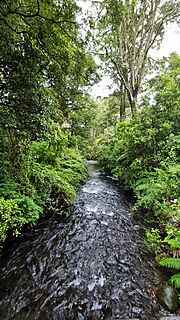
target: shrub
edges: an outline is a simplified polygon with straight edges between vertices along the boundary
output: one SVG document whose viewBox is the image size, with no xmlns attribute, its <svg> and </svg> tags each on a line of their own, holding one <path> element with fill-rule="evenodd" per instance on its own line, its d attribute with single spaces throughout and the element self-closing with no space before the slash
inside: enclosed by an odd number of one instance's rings
<svg viewBox="0 0 180 320">
<path fill-rule="evenodd" d="M 76 145 L 76 140 L 69 134 L 62 133 L 58 125 L 52 122 L 46 139 L 42 139 L 38 141 L 33 141 L 26 145 L 21 145 L 21 152 L 19 158 L 19 168 L 17 176 L 13 177 L 9 174 L 4 174 L 1 180 L 0 187 L 0 240 L 3 242 L 6 238 L 8 233 L 12 231 L 13 235 L 19 235 L 23 226 L 28 224 L 33 225 L 46 210 L 62 213 L 61 206 L 72 203 L 75 197 L 76 191 L 80 185 L 87 177 L 87 171 L 85 162 L 80 153 Z"/>
<path fill-rule="evenodd" d="M 12 231 L 14 236 L 18 236 L 20 233 L 21 228 L 26 224 L 34 225 L 37 220 L 42 212 L 42 208 L 36 204 L 35 204 L 33 200 L 26 196 L 16 199 L 8 199 L 6 200 L 2 197 L 0 197 L 0 215 L 1 219 L 0 224 L 0 241 L 2 242 L 6 239 L 8 231 Z"/>
</svg>

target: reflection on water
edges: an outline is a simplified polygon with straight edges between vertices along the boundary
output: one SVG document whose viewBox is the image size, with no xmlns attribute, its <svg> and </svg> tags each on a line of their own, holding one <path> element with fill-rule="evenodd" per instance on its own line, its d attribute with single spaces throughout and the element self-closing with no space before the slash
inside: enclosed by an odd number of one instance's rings
<svg viewBox="0 0 180 320">
<path fill-rule="evenodd" d="M 18 245 L 13 250 L 1 264 L 0 303 L 0 320 L 37 320 L 72 320 L 125 319 L 135 317 L 148 320 L 157 318 L 159 310 L 155 302 L 150 298 L 148 293 L 152 285 L 153 271 L 144 252 L 141 229 L 134 221 L 130 209 L 126 206 L 123 193 L 118 190 L 114 182 L 102 178 L 94 169 L 95 163 L 89 161 L 89 179 L 78 194 L 78 201 L 74 208 L 72 216 L 65 222 L 61 222 L 60 217 L 55 217 L 46 223 L 41 224 Z"/>
</svg>

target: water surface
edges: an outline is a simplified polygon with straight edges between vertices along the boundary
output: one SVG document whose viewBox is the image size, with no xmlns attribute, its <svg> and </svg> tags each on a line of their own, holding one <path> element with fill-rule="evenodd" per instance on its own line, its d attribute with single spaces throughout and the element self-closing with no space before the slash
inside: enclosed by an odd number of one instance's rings
<svg viewBox="0 0 180 320">
<path fill-rule="evenodd" d="M 78 194 L 77 201 L 70 218 L 63 222 L 60 217 L 55 216 L 48 221 L 41 224 L 27 236 L 23 238 L 20 244 L 14 246 L 13 250 L 8 254 L 1 264 L 0 280 L 0 320 L 37 320 L 72 320 L 125 319 L 130 318 L 149 319 L 158 319 L 159 307 L 153 297 L 153 282 L 154 272 L 152 263 L 148 259 L 143 243 L 143 236 L 141 228 L 134 219 L 125 199 L 123 191 L 119 189 L 113 181 L 100 177 L 99 173 L 94 169 L 95 163 L 89 161 L 89 170 L 90 178 Z"/>
</svg>

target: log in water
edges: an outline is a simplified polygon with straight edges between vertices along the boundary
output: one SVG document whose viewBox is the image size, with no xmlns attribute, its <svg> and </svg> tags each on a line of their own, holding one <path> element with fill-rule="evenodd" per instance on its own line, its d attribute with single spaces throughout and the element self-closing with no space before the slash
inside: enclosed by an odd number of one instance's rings
<svg viewBox="0 0 180 320">
<path fill-rule="evenodd" d="M 12 250 L 1 263 L 0 283 L 0 320 L 37 320 L 66 320 L 125 319 L 129 318 L 150 319 L 158 319 L 159 307 L 153 296 L 153 277 L 154 273 L 152 265 L 148 260 L 144 248 L 142 230 L 134 219 L 123 194 L 112 180 L 100 177 L 94 169 L 94 163 L 89 161 L 90 178 L 78 194 L 77 203 L 74 207 L 72 215 L 63 223 L 59 216 L 54 216 L 51 220 L 39 225 Z"/>
</svg>

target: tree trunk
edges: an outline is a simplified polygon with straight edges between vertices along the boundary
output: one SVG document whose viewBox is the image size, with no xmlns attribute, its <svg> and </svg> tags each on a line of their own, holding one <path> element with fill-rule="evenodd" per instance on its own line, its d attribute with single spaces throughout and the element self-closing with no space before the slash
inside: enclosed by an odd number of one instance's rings
<svg viewBox="0 0 180 320">
<path fill-rule="evenodd" d="M 132 116 L 133 117 L 136 115 L 137 111 L 137 99 L 132 99 L 131 104 L 130 103 Z"/>
<path fill-rule="evenodd" d="M 121 99 L 120 104 L 120 122 L 124 122 L 125 120 L 125 107 L 126 91 L 124 89 L 123 83 L 122 85 L 121 83 L 121 87 L 120 94 L 121 96 L 120 99 L 121 97 L 120 101 Z"/>
<path fill-rule="evenodd" d="M 134 117 L 137 113 L 137 97 L 138 91 L 137 89 L 132 92 L 134 93 L 128 92 L 128 99 L 130 104 L 132 117 Z"/>
</svg>

